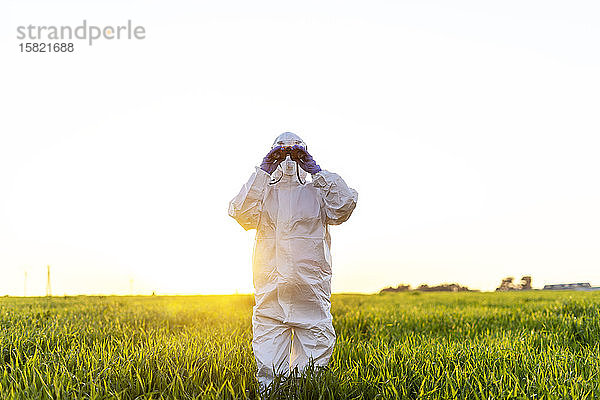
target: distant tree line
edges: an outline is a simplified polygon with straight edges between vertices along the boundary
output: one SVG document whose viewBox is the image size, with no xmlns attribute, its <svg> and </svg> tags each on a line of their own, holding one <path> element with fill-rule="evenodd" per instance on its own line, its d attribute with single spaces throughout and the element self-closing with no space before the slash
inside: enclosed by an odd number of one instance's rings
<svg viewBox="0 0 600 400">
<path fill-rule="evenodd" d="M 380 293 L 390 293 L 414 291 L 431 292 L 477 292 L 480 290 L 470 289 L 466 286 L 462 286 L 456 283 L 446 283 L 436 286 L 429 286 L 426 284 L 422 284 L 413 290 L 409 284 L 400 284 L 396 287 L 387 287 L 381 290 Z M 510 291 L 531 290 L 532 277 L 528 275 L 522 277 L 520 283 L 514 283 L 514 277 L 508 277 L 503 279 L 500 285 L 495 291 Z"/>
<path fill-rule="evenodd" d="M 523 276 L 520 283 L 518 284 L 513 283 L 515 277 L 508 277 L 503 279 L 500 285 L 495 291 L 506 291 L 527 290 L 531 290 L 532 288 L 531 284 L 532 280 L 532 276 Z"/>
<path fill-rule="evenodd" d="M 434 286 L 430 286 L 426 284 L 421 284 L 415 289 L 411 289 L 411 285 L 400 284 L 396 287 L 388 287 L 381 290 L 380 293 L 389 293 L 413 291 L 432 292 L 476 292 L 480 290 L 469 289 L 467 286 L 462 286 L 456 283 L 446 283 L 440 285 Z"/>
</svg>

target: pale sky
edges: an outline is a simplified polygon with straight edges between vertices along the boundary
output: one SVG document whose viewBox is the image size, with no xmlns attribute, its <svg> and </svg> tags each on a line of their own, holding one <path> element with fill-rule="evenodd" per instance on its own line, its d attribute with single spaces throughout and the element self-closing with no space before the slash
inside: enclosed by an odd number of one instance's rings
<svg viewBox="0 0 600 400">
<path fill-rule="evenodd" d="M 251 259 L 254 231 L 246 232 L 226 214 L 229 200 L 237 193 L 280 132 L 291 131 L 303 137 L 318 164 L 342 176 L 359 194 L 358 206 L 349 222 L 332 229 L 333 291 L 374 292 L 389 285 L 452 282 L 492 291 L 504 276 L 532 275 L 534 288 L 549 283 L 585 281 L 600 286 L 600 117 L 600 24 L 600 7 L 596 1 L 358 1 L 200 1 L 8 1 L 0 6 L 0 295 L 23 295 L 24 271 L 28 272 L 27 295 L 44 295 L 46 265 L 51 264 L 53 294 L 129 294 L 131 278 L 135 294 L 252 292 Z M 75 42 L 75 52 L 62 54 L 20 54 L 16 28 L 21 25 L 81 25 L 83 19 L 98 26 L 132 24 L 145 26 L 146 40 Z"/>
</svg>

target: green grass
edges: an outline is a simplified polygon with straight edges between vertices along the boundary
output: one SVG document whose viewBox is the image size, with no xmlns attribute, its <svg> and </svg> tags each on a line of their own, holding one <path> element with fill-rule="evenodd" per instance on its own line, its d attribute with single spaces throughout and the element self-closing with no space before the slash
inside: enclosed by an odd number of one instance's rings
<svg viewBox="0 0 600 400">
<path fill-rule="evenodd" d="M 361 295 L 336 295 L 333 299 L 333 314 L 338 341 L 328 370 L 308 371 L 306 375 L 283 381 L 266 397 L 308 399 L 440 398 L 483 399 L 516 398 L 531 399 L 600 398 L 600 292 L 540 292 L 522 293 L 408 293 L 365 296 Z M 0 399 L 39 398 L 120 398 L 124 399 L 147 398 L 256 398 L 255 366 L 251 348 L 251 296 L 195 296 L 191 297 L 124 297 L 0 298 Z"/>
</svg>

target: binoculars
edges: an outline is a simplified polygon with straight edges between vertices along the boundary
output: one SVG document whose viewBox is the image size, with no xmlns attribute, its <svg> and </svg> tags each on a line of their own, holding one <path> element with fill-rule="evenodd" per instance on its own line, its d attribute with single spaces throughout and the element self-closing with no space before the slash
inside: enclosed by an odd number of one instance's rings
<svg viewBox="0 0 600 400">
<path fill-rule="evenodd" d="M 295 148 L 291 146 L 285 146 L 281 148 L 281 158 L 285 158 L 288 154 L 293 160 L 297 160 L 302 158 L 305 152 L 305 150 L 301 147 L 297 147 Z"/>
</svg>

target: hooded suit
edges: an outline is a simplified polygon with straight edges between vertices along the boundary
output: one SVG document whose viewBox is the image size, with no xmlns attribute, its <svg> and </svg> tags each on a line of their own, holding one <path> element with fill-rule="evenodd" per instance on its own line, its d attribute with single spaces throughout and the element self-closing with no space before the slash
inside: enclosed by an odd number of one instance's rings
<svg viewBox="0 0 600 400">
<path fill-rule="evenodd" d="M 332 264 L 330 252 L 331 240 L 328 226 L 341 224 L 349 218 L 357 204 L 357 191 L 348 187 L 340 175 L 324 170 L 312 175 L 312 182 L 304 182 L 305 172 L 300 175 L 297 164 L 291 167 L 289 158 L 271 175 L 258 167 L 229 205 L 229 214 L 246 230 L 257 229 L 253 257 L 253 278 L 255 290 L 255 303 L 252 320 L 253 330 L 252 344 L 258 369 L 257 377 L 261 386 L 268 386 L 272 381 L 275 373 L 284 375 L 294 368 L 303 369 L 312 361 L 317 367 L 328 364 L 336 339 L 330 308 Z M 296 135 L 287 133 L 277 138 L 274 145 L 283 142 L 289 144 L 290 140 L 301 141 Z"/>
</svg>

